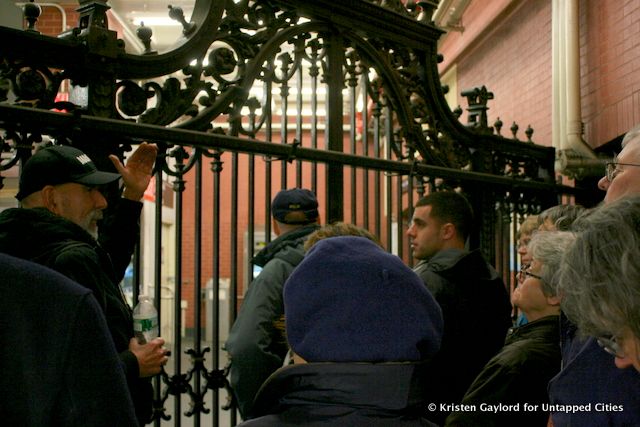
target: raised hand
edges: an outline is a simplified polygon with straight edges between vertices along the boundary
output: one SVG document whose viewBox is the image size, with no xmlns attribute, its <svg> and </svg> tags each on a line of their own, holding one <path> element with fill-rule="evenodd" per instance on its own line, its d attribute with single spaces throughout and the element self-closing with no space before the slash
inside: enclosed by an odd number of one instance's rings
<svg viewBox="0 0 640 427">
<path fill-rule="evenodd" d="M 114 155 L 108 156 L 122 177 L 124 182 L 124 189 L 122 197 L 132 200 L 137 201 L 141 200 L 148 186 L 151 179 L 153 167 L 157 154 L 157 146 L 154 144 L 149 144 L 145 142 L 141 144 L 129 157 L 126 162 L 126 166 L 122 164 L 118 157 Z"/>
</svg>

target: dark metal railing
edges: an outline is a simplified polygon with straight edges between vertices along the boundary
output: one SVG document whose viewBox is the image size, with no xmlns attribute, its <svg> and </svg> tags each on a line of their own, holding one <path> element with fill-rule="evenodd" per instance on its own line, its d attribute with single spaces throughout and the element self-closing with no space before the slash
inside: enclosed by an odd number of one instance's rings
<svg viewBox="0 0 640 427">
<path fill-rule="evenodd" d="M 554 149 L 533 144 L 530 130 L 525 141 L 500 136 L 501 124 L 488 125 L 487 103 L 493 96 L 485 87 L 464 92 L 470 103 L 470 122 L 464 126 L 446 104 L 437 71 L 437 40 L 441 33 L 430 21 L 429 2 L 385 2 L 357 0 L 218 1 L 198 0 L 190 20 L 184 20 L 184 38 L 167 52 L 153 53 L 149 31 L 143 32 L 146 55 L 130 55 L 107 25 L 106 2 L 81 0 L 79 27 L 57 38 L 37 34 L 37 15 L 32 16 L 32 32 L 0 28 L 0 79 L 7 90 L 0 93 L 1 172 L 18 167 L 38 145 L 52 141 L 80 146 L 102 167 L 109 167 L 107 153 L 124 156 L 131 146 L 146 140 L 158 144 L 160 154 L 155 168 L 155 191 L 143 217 L 143 238 L 134 260 L 134 297 L 142 290 L 153 293 L 172 351 L 172 361 L 155 381 L 155 425 L 234 425 L 238 420 L 234 410 L 225 410 L 230 395 L 225 377 L 226 357 L 221 347 L 254 271 L 251 259 L 257 249 L 271 240 L 270 201 L 279 189 L 294 186 L 310 188 L 318 194 L 323 222 L 346 220 L 371 230 L 388 250 L 413 264 L 405 232 L 415 200 L 429 192 L 451 187 L 467 194 L 479 219 L 471 244 L 481 248 L 509 285 L 517 268 L 514 235 L 523 217 L 557 203 L 558 197 L 580 195 L 581 189 L 557 185 L 554 178 Z M 56 95 L 69 85 L 71 98 L 85 102 L 55 102 Z"/>
</svg>

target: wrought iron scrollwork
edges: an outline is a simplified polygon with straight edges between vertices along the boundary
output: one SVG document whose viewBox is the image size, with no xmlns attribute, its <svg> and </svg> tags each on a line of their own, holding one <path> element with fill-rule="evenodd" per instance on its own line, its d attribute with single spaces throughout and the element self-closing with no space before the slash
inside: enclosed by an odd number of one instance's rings
<svg viewBox="0 0 640 427">
<path fill-rule="evenodd" d="M 198 0 L 189 22 L 176 7 L 169 11 L 184 27 L 180 41 L 167 52 L 154 52 L 151 43 L 151 26 L 138 29 L 146 51 L 141 55 L 128 54 L 114 32 L 107 29 L 107 0 L 80 0 L 80 24 L 57 39 L 35 33 L 38 14 L 30 11 L 28 32 L 0 28 L 4 46 L 0 46 L 0 103 L 69 112 L 73 115 L 55 115 L 58 126 L 43 127 L 36 120 L 7 122 L 0 116 L 1 172 L 26 159 L 44 135 L 65 143 L 85 140 L 86 149 L 121 155 L 144 138 L 159 145 L 156 170 L 174 178 L 173 187 L 177 201 L 185 192 L 187 175 L 206 157 L 211 159 L 211 170 L 218 180 L 223 170 L 223 151 L 244 143 L 245 152 L 264 156 L 268 168 L 271 161 L 286 162 L 312 161 L 309 151 L 319 151 L 320 134 L 331 131 L 327 117 L 333 111 L 349 109 L 349 129 L 339 119 L 336 141 L 343 135 L 350 137 L 351 153 L 343 152 L 338 168 L 367 168 L 359 179 L 368 184 L 370 171 L 385 171 L 390 206 L 392 177 L 409 175 L 408 191 L 420 194 L 449 187 L 471 192 L 481 186 L 473 179 L 482 178 L 481 184 L 499 183 L 476 200 L 475 207 L 482 210 L 483 245 L 490 246 L 494 235 L 495 211 L 533 214 L 548 204 L 548 196 L 530 183 L 553 184 L 552 150 L 534 146 L 531 127 L 524 131 L 528 142 L 516 141 L 518 126 L 511 126 L 511 137 L 502 137 L 503 123 L 499 119 L 489 128 L 487 113 L 491 92 L 483 87 L 468 92 L 471 127 L 460 124 L 462 109 L 451 112 L 445 101 L 437 69 L 437 38 L 441 32 L 430 23 L 435 2 L 386 0 L 336 2 L 331 0 Z M 164 407 L 169 396 L 189 395 L 192 403 L 187 415 L 210 412 L 203 401 L 208 390 L 225 389 L 232 400 L 225 369 L 207 369 L 203 363 L 209 348 L 188 349 L 192 364 L 186 373 L 160 374 L 164 389 L 154 404 L 154 419 L 169 419 Z M 104 119 L 111 128 L 126 128 L 115 138 L 86 138 L 93 126 L 107 126 L 102 122 L 79 126 L 82 116 Z M 308 84 L 304 99 L 312 113 L 302 119 L 302 83 Z M 65 87 L 73 87 L 71 100 L 55 98 Z M 374 162 L 397 162 L 388 171 Z M 295 114 L 295 136 L 287 125 Z M 136 136 L 126 134 L 129 125 L 136 125 Z M 295 93 L 295 113 L 287 112 Z M 212 137 L 224 134 L 224 147 Z M 193 384 L 195 378 L 205 380 L 203 388 Z M 396 195 L 401 204 L 404 195 L 400 189 Z M 141 133 L 156 126 L 154 134 Z M 303 125 L 309 128 L 301 138 Z"/>
</svg>

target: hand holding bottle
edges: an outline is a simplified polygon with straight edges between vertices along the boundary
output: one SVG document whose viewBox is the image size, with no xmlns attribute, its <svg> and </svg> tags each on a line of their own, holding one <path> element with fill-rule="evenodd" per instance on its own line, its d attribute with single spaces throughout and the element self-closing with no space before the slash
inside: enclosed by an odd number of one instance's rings
<svg viewBox="0 0 640 427">
<path fill-rule="evenodd" d="M 134 335 L 140 344 L 144 344 L 159 336 L 158 314 L 155 307 L 148 296 L 144 295 L 139 295 L 138 299 L 139 301 L 133 310 L 133 319 Z"/>
<path fill-rule="evenodd" d="M 134 307 L 133 314 L 134 338 L 130 339 L 129 350 L 132 351 L 138 360 L 140 377 L 146 377 L 155 375 L 161 372 L 162 366 L 167 363 L 170 352 L 166 351 L 163 346 L 165 342 L 163 338 L 158 338 L 159 333 L 158 314 L 149 297 L 145 295 L 140 295 L 138 304 Z"/>
<path fill-rule="evenodd" d="M 155 375 L 161 372 L 161 368 L 167 363 L 169 354 L 170 354 L 163 346 L 165 342 L 163 338 L 156 338 L 145 344 L 140 344 L 136 338 L 131 338 L 129 345 L 129 349 L 137 358 L 139 366 L 139 377 L 147 377 Z"/>
</svg>

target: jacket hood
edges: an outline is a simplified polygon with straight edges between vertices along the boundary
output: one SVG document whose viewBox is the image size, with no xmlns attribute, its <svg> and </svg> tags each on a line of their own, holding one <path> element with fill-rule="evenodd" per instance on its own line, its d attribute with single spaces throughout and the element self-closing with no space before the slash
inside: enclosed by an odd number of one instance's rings
<svg viewBox="0 0 640 427">
<path fill-rule="evenodd" d="M 468 272 L 473 272 L 475 278 L 493 280 L 499 278 L 498 274 L 484 259 L 479 249 L 468 251 L 456 249 L 447 249 L 439 252 L 427 261 L 421 263 L 423 268 L 428 266 L 429 270 L 437 272 L 441 275 L 449 279 L 464 278 Z"/>
<path fill-rule="evenodd" d="M 320 227 L 316 224 L 310 224 L 281 235 L 263 248 L 252 260 L 253 264 L 263 267 L 278 254 L 279 257 L 286 259 L 286 250 L 290 248 L 296 252 L 300 252 L 297 248 L 304 239 L 310 234 Z"/>
<path fill-rule="evenodd" d="M 303 405 L 318 405 L 339 406 L 386 411 L 396 413 L 400 412 L 420 414 L 424 409 L 426 362 L 392 362 L 388 363 L 313 363 L 287 366 L 276 371 L 263 385 L 256 397 L 253 415 L 255 417 L 277 412 L 284 407 Z"/>
<path fill-rule="evenodd" d="M 80 241 L 94 247 L 97 243 L 93 237 L 78 225 L 43 208 L 26 209 L 22 208 L 11 208 L 0 213 L 0 251 L 23 259 L 33 259 L 48 251 L 50 246 L 68 240 Z"/>
</svg>

